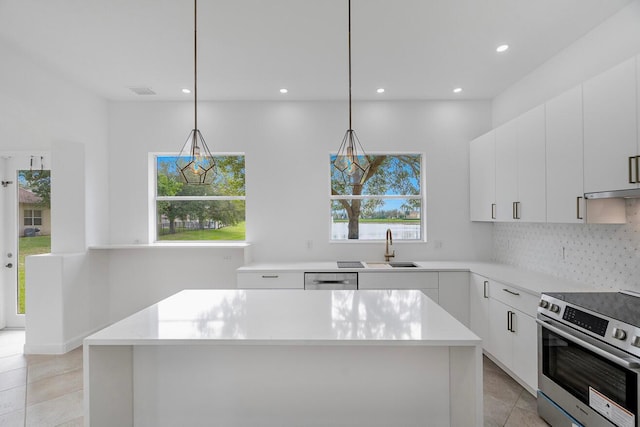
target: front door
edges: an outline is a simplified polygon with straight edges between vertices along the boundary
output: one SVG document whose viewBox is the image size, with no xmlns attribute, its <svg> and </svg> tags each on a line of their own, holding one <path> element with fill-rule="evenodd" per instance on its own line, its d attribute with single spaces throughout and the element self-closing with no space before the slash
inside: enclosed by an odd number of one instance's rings
<svg viewBox="0 0 640 427">
<path fill-rule="evenodd" d="M 0 156 L 0 176 L 2 180 L 0 191 L 0 256 L 2 263 L 0 267 L 0 327 L 20 328 L 24 327 L 26 306 L 25 293 L 26 272 L 24 266 L 25 255 L 50 252 L 50 212 L 48 196 L 40 197 L 47 191 L 35 186 L 42 184 L 41 177 L 46 176 L 46 184 L 48 184 L 49 171 L 45 169 L 47 156 L 39 153 L 5 153 Z"/>
</svg>

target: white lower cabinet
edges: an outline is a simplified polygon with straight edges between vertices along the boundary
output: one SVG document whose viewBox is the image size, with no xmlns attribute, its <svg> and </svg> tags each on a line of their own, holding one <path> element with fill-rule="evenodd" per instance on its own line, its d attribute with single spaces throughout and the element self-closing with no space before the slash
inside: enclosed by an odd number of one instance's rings
<svg viewBox="0 0 640 427">
<path fill-rule="evenodd" d="M 513 327 L 515 331 L 513 335 L 513 364 L 511 369 L 517 376 L 534 390 L 537 390 L 537 376 L 538 372 L 537 355 L 537 326 L 535 318 L 521 312 L 515 311 L 514 320 L 515 326 Z"/>
<path fill-rule="evenodd" d="M 439 303 L 439 281 L 437 272 L 360 272 L 358 280 L 358 288 L 362 290 L 372 290 L 405 289 L 420 290 L 427 296 L 437 303 Z"/>
<path fill-rule="evenodd" d="M 271 272 L 243 272 L 237 274 L 237 289 L 304 289 L 304 272 L 298 272 L 269 271 Z"/>
<path fill-rule="evenodd" d="M 437 302 L 451 315 L 467 327 L 469 326 L 469 272 L 439 272 L 439 293 Z"/>
<path fill-rule="evenodd" d="M 531 391 L 537 390 L 537 327 L 535 319 L 538 297 L 535 295 L 473 273 L 470 280 L 470 328 L 483 339 L 483 349 L 505 367 L 523 384 Z"/>
<path fill-rule="evenodd" d="M 439 303 L 439 290 L 437 289 L 422 289 L 422 293 L 424 294 L 435 302 L 438 303 Z"/>
<path fill-rule="evenodd" d="M 511 322 L 510 317 L 513 310 L 505 304 L 495 299 L 489 299 L 489 345 L 487 351 L 507 367 L 510 368 L 513 366 L 513 338 L 512 333 L 509 328 Z"/>
<path fill-rule="evenodd" d="M 483 347 L 487 348 L 489 336 L 489 280 L 482 276 L 472 273 L 470 276 L 469 301 L 469 328 L 483 340 Z"/>
<path fill-rule="evenodd" d="M 402 272 L 360 272 L 358 281 L 360 290 L 375 289 L 410 289 L 419 290 L 436 302 L 455 318 L 466 326 L 469 326 L 469 272 L 410 272 L 404 271 Z"/>
<path fill-rule="evenodd" d="M 417 290 L 428 289 L 438 289 L 438 272 L 410 272 L 404 271 L 402 272 L 358 272 L 358 288 L 363 290 L 388 289 L 413 289 Z"/>
</svg>

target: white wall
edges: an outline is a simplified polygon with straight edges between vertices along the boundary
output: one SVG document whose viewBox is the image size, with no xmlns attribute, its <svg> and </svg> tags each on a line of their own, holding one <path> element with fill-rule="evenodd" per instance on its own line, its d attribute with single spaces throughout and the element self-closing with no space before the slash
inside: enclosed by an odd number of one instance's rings
<svg viewBox="0 0 640 427">
<path fill-rule="evenodd" d="M 85 165 L 78 165 L 77 179 L 85 181 L 85 194 L 75 194 L 76 202 L 86 206 L 86 244 L 94 244 L 106 241 L 108 233 L 107 200 L 108 187 L 106 158 L 107 154 L 107 105 L 106 101 L 78 87 L 7 44 L 0 40 L 0 55 L 3 64 L 0 68 L 0 151 L 51 151 L 53 142 L 73 142 L 83 144 L 85 148 Z M 65 209 L 72 211 L 76 206 L 59 206 L 60 211 L 51 213 L 65 218 Z M 65 188 L 56 189 L 54 169 L 52 175 L 52 199 L 56 192 L 65 192 Z M 56 239 L 55 229 L 52 238 Z"/>
<path fill-rule="evenodd" d="M 108 235 L 108 227 L 107 126 L 108 114 L 106 101 L 71 83 L 43 64 L 38 63 L 4 42 L 0 42 L 0 143 L 0 152 L 10 151 L 22 153 L 47 152 L 51 154 L 51 164 L 44 164 L 52 169 L 52 249 L 54 254 L 47 257 L 32 257 L 27 260 L 26 276 L 27 282 L 26 318 L 27 330 L 27 351 L 62 352 L 78 345 L 84 334 L 107 323 L 108 305 L 103 288 L 107 285 L 105 270 L 98 268 L 84 253 L 88 244 L 104 243 Z"/>
<path fill-rule="evenodd" d="M 113 249 L 98 249 L 89 251 L 95 259 L 107 259 L 109 275 L 108 308 L 110 321 L 117 321 L 158 301 L 170 296 L 183 289 L 200 289 L 235 288 L 236 270 L 244 264 L 244 250 L 240 248 L 223 250 L 215 248 L 176 248 L 157 247 L 111 250 Z"/>
<path fill-rule="evenodd" d="M 495 127 L 509 120 L 629 58 L 640 53 L 640 0 L 636 0 L 606 21 L 560 52 L 538 68 L 494 98 L 493 103 L 493 126 Z"/>
<path fill-rule="evenodd" d="M 89 252 L 85 253 L 56 255 L 50 254 L 27 257 L 26 263 L 27 269 L 26 295 L 27 307 L 25 353 L 47 353 L 58 354 L 67 352 L 82 344 L 82 339 L 91 333 L 107 325 L 109 321 L 110 302 L 109 297 L 107 260 L 99 254 Z"/>
<path fill-rule="evenodd" d="M 223 102 L 199 104 L 199 126 L 208 144 L 215 151 L 246 152 L 247 224 L 247 240 L 252 242 L 253 261 L 331 260 L 336 259 L 382 259 L 384 249 L 381 243 L 329 243 L 329 152 L 337 150 L 347 126 L 347 102 Z M 491 124 L 489 102 L 368 102 L 354 104 L 354 126 L 367 152 L 396 150 L 424 152 L 426 166 L 428 243 L 396 243 L 397 259 L 487 259 L 490 255 L 490 225 L 469 223 L 468 141 L 489 129 Z M 153 240 L 148 234 L 148 183 L 146 166 L 149 152 L 178 151 L 193 125 L 191 103 L 147 103 L 115 102 L 110 105 L 110 193 L 111 243 L 125 244 Z"/>
</svg>

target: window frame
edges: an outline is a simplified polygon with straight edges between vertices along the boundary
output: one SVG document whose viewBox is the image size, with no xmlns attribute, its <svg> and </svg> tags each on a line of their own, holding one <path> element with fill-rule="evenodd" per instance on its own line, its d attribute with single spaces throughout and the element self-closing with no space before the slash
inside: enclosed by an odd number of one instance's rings
<svg viewBox="0 0 640 427">
<path fill-rule="evenodd" d="M 157 196 L 158 180 L 158 157 L 175 157 L 179 156 L 180 152 L 153 152 L 149 154 L 149 163 L 150 183 L 149 194 L 150 198 L 149 209 L 149 241 L 155 244 L 170 245 L 178 245 L 182 246 L 185 243 L 194 243 L 205 244 L 210 246 L 236 244 L 243 244 L 247 242 L 245 231 L 245 239 L 241 240 L 162 240 L 158 239 L 157 209 L 157 203 L 164 201 L 226 201 L 237 200 L 244 201 L 246 210 L 246 153 L 242 152 L 212 152 L 213 157 L 239 156 L 243 156 L 245 161 L 245 195 L 241 196 Z"/>
<path fill-rule="evenodd" d="M 23 212 L 23 226 L 25 227 L 29 227 L 42 226 L 43 218 L 42 212 L 44 212 L 40 209 L 24 209 Z M 40 224 L 35 224 L 35 223 L 36 218 L 40 220 Z M 31 223 L 30 224 L 26 224 L 27 219 L 29 219 Z M 31 211 L 31 215 L 27 215 L 27 211 Z M 40 212 L 40 215 L 36 216 L 36 212 Z"/>
<path fill-rule="evenodd" d="M 330 151 L 329 156 L 328 169 L 327 173 L 328 179 L 328 191 L 329 199 L 328 203 L 329 217 L 328 231 L 330 244 L 342 244 L 351 243 L 362 244 L 385 241 L 384 237 L 377 239 L 332 239 L 332 204 L 335 200 L 374 199 L 409 199 L 420 200 L 421 205 L 420 216 L 420 239 L 402 239 L 393 237 L 394 242 L 400 242 L 404 244 L 419 243 L 427 243 L 427 220 L 426 211 L 427 207 L 426 196 L 426 165 L 425 163 L 426 153 L 418 151 L 373 151 L 365 153 L 369 156 L 390 156 L 413 155 L 420 156 L 420 195 L 361 195 L 357 196 L 341 195 L 335 195 L 331 194 L 332 183 L 331 182 L 331 168 L 333 168 L 331 157 L 339 154 L 335 151 Z"/>
</svg>

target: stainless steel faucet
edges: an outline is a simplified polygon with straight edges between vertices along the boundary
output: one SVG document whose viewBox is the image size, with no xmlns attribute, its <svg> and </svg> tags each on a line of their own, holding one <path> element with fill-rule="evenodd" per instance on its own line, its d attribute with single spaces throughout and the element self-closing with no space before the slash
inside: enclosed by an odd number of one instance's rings
<svg viewBox="0 0 640 427">
<path fill-rule="evenodd" d="M 393 245 L 393 241 L 391 229 L 387 229 L 386 232 L 386 245 L 384 257 L 387 262 L 390 261 L 390 258 L 395 257 L 395 250 L 392 250 L 391 254 L 389 251 L 389 247 Z"/>
</svg>

